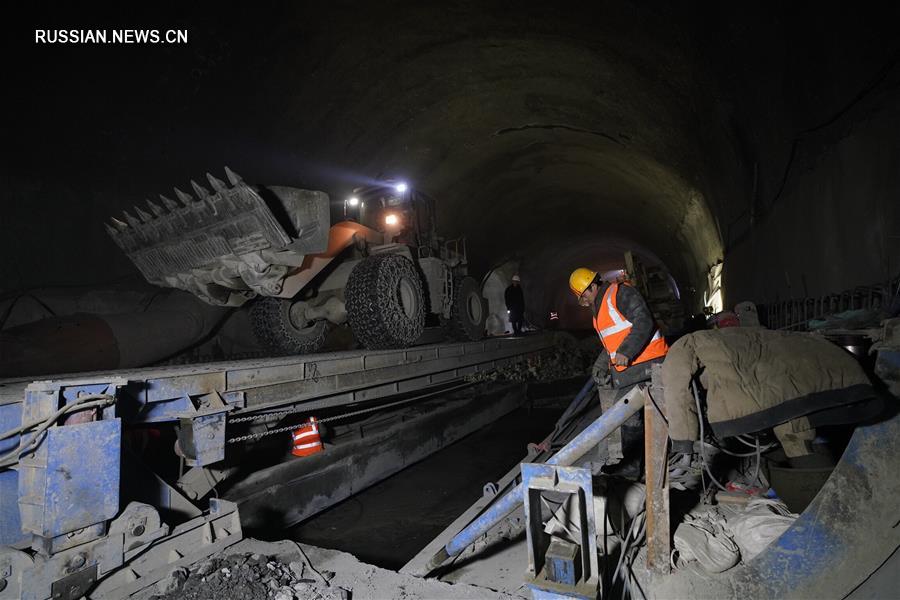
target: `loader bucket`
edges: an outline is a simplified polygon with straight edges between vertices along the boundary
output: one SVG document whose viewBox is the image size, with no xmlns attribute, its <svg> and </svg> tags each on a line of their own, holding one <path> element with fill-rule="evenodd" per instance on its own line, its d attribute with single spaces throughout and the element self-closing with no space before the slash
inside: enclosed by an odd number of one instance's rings
<svg viewBox="0 0 900 600">
<path fill-rule="evenodd" d="M 328 196 L 324 192 L 275 187 L 251 187 L 226 166 L 227 183 L 207 174 L 211 191 L 192 181 L 194 196 L 175 188 L 176 201 L 161 195 L 159 204 L 148 201 L 146 210 L 135 206 L 135 217 L 124 211 L 124 221 L 114 218 L 106 227 L 109 234 L 151 284 L 188 290 L 210 304 L 238 306 L 257 295 L 276 296 L 280 294 L 285 276 L 302 263 L 304 255 L 324 251 L 327 246 L 330 221 Z"/>
</svg>

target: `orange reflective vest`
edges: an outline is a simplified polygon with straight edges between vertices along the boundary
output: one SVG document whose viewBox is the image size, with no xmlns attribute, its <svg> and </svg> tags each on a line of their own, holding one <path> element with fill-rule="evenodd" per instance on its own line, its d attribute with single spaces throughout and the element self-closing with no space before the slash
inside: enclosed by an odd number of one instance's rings
<svg viewBox="0 0 900 600">
<path fill-rule="evenodd" d="M 628 335 L 632 329 L 632 323 L 618 309 L 616 300 L 619 283 L 612 283 L 605 292 L 601 300 L 597 313 L 593 319 L 593 325 L 610 357 L 610 361 L 614 358 L 617 350 Z M 657 328 L 648 344 L 637 357 L 632 357 L 630 366 L 665 356 L 668 350 L 668 346 Z M 617 371 L 623 371 L 628 367 L 614 366 Z"/>
</svg>

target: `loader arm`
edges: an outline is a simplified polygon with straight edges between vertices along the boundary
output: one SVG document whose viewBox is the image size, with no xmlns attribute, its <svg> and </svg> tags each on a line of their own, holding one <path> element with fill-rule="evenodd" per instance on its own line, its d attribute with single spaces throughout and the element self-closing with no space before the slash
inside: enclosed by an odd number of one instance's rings
<svg viewBox="0 0 900 600">
<path fill-rule="evenodd" d="M 383 243 L 383 234 L 353 221 L 342 221 L 332 226 L 329 231 L 327 250 L 316 254 L 307 254 L 304 258 L 301 266 L 286 276 L 282 290 L 277 296 L 281 298 L 292 298 L 312 281 L 327 266 L 347 248 L 353 245 L 358 240 L 377 245 Z"/>
</svg>

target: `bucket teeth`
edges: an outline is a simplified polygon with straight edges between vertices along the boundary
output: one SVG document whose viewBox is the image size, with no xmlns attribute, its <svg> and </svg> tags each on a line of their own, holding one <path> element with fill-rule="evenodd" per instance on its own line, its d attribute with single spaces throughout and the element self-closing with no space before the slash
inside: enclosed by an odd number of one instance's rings
<svg viewBox="0 0 900 600">
<path fill-rule="evenodd" d="M 178 204 L 174 201 L 162 195 L 159 195 L 160 200 L 162 201 L 165 206 L 169 211 L 174 212 L 178 210 L 179 208 Z"/>
<path fill-rule="evenodd" d="M 154 215 L 158 217 L 163 216 L 165 213 L 164 209 L 160 206 L 154 203 L 148 199 L 147 204 L 150 209 Z"/>
<path fill-rule="evenodd" d="M 123 214 L 127 223 L 133 228 L 137 229 L 141 226 L 141 222 L 126 211 L 123 210 Z"/>
<path fill-rule="evenodd" d="M 209 173 L 207 173 L 206 176 L 209 182 L 212 187 L 216 192 L 221 194 L 225 192 L 228 188 L 224 181 L 218 179 Z"/>
<path fill-rule="evenodd" d="M 110 236 L 114 236 L 119 235 L 119 231 L 111 225 L 109 224 L 104 223 L 107 232 Z"/>
<path fill-rule="evenodd" d="M 174 191 L 178 200 L 182 202 L 184 206 L 189 207 L 194 201 L 193 197 L 186 193 L 182 191 L 176 187 Z"/>
<path fill-rule="evenodd" d="M 195 182 L 196 181 L 191 180 L 191 185 L 195 193 L 201 201 L 205 200 L 211 195 L 208 190 L 207 190 Z"/>
<path fill-rule="evenodd" d="M 135 205 L 134 209 L 137 214 L 144 223 L 148 223 L 154 218 L 150 214 Z"/>
<path fill-rule="evenodd" d="M 120 231 L 124 231 L 128 229 L 128 225 L 120 220 L 114 217 L 111 218 L 112 225 Z"/>
<path fill-rule="evenodd" d="M 225 165 L 225 170 L 226 176 L 228 180 L 233 186 L 237 186 L 243 181 L 241 177 L 226 166 Z"/>
</svg>

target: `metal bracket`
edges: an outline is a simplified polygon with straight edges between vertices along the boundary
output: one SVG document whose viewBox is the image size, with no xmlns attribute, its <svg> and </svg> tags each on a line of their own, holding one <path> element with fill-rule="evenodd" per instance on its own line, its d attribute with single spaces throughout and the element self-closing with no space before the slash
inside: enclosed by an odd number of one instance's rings
<svg viewBox="0 0 900 600">
<path fill-rule="evenodd" d="M 238 510 L 236 504 L 223 500 L 211 499 L 209 513 L 178 526 L 170 534 L 150 544 L 146 551 L 136 555 L 119 570 L 103 580 L 91 593 L 91 599 L 114 599 L 127 598 L 159 581 L 175 568 L 192 564 L 226 548 L 243 539 Z"/>
<path fill-rule="evenodd" d="M 483 485 L 483 497 L 487 498 L 491 498 L 495 496 L 499 493 L 499 488 L 496 482 L 489 482 Z"/>
<path fill-rule="evenodd" d="M 549 597 L 596 598 L 599 584 L 599 567 L 593 499 L 592 474 L 589 469 L 576 467 L 564 467 L 548 464 L 522 463 L 522 484 L 524 491 L 524 509 L 526 520 L 528 563 L 526 582 L 536 596 Z M 556 560 L 552 565 L 547 548 L 551 538 L 544 531 L 541 497 L 546 493 L 570 498 L 574 511 L 569 517 L 577 527 L 577 539 L 566 545 L 577 545 L 580 551 L 571 555 L 568 564 L 556 564 L 563 561 Z M 556 576 L 560 572 L 565 572 L 567 576 L 563 578 Z"/>
<path fill-rule="evenodd" d="M 225 402 L 219 394 L 214 392 L 203 396 L 199 399 L 198 405 L 194 411 L 180 417 L 180 426 L 178 434 L 178 446 L 188 465 L 193 466 L 204 466 L 224 460 L 225 456 L 225 439 L 226 415 L 233 407 Z"/>
<path fill-rule="evenodd" d="M 53 600 L 77 600 L 85 596 L 90 587 L 97 581 L 98 571 L 97 565 L 95 564 L 60 579 L 55 582 L 51 585 L 51 596 Z"/>
<path fill-rule="evenodd" d="M 168 526 L 162 523 L 153 507 L 140 503 L 132 503 L 111 523 L 109 533 L 104 537 L 63 551 L 48 557 L 36 555 L 32 558 L 27 554 L 0 546 L 0 585 L 0 598 L 19 598 L 23 600 L 74 600 L 90 594 L 91 598 L 126 598 L 158 581 L 174 568 L 191 564 L 225 548 L 243 539 L 239 516 L 236 504 L 222 500 L 211 499 L 209 512 L 180 525 L 170 533 Z"/>
</svg>

